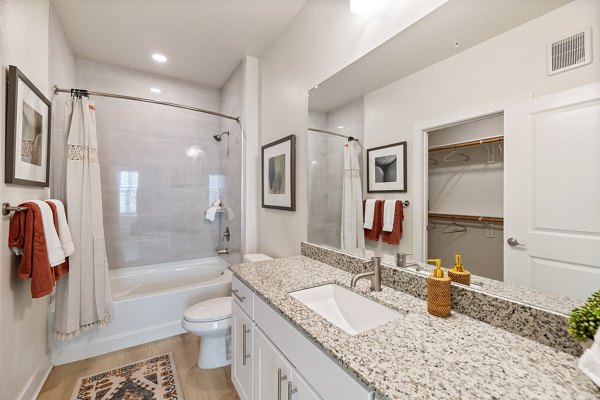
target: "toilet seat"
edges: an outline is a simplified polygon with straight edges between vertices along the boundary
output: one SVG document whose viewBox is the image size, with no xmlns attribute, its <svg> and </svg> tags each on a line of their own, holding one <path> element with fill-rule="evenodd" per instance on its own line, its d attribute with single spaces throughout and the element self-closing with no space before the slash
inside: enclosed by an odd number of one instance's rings
<svg viewBox="0 0 600 400">
<path fill-rule="evenodd" d="M 231 317 L 231 308 L 232 300 L 231 295 L 227 297 L 220 297 L 207 300 L 194 305 L 186 309 L 183 316 L 184 320 L 191 323 L 198 323 L 213 322 L 227 319 Z"/>
</svg>

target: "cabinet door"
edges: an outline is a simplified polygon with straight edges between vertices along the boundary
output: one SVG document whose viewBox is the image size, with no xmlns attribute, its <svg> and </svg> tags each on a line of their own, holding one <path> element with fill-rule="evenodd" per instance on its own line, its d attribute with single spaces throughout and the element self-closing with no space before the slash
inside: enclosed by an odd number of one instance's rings
<svg viewBox="0 0 600 400">
<path fill-rule="evenodd" d="M 253 352 L 253 343 L 254 325 L 250 318 L 246 315 L 239 305 L 233 302 L 232 309 L 232 367 L 231 369 L 232 381 L 236 389 L 241 400 L 253 400 L 252 396 L 253 368 L 251 356 Z"/>
<path fill-rule="evenodd" d="M 290 382 L 288 382 L 285 400 L 322 400 L 297 371 L 293 369 L 292 374 L 292 378 Z"/>
<path fill-rule="evenodd" d="M 253 362 L 255 374 L 254 391 L 254 399 L 261 400 L 286 400 L 287 396 L 287 383 L 291 376 L 292 370 L 291 366 L 285 358 L 269 340 L 260 329 L 256 328 L 254 338 L 254 358 Z"/>
</svg>

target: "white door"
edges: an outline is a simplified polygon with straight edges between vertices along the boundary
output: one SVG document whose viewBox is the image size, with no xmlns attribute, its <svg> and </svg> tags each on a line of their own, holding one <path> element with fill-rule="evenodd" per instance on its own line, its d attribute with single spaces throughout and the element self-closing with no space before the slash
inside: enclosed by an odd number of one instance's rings
<svg viewBox="0 0 600 400">
<path fill-rule="evenodd" d="M 252 400 L 252 390 L 253 374 L 252 367 L 253 341 L 253 334 L 255 329 L 252 321 L 235 301 L 233 301 L 232 308 L 232 367 L 231 369 L 232 381 L 236 389 L 241 400 Z"/>
<path fill-rule="evenodd" d="M 254 338 L 254 369 L 255 373 L 254 394 L 254 398 L 258 400 L 286 400 L 287 396 L 288 382 L 291 378 L 292 368 L 290 364 L 259 328 L 256 328 Z"/>
<path fill-rule="evenodd" d="M 292 372 L 292 380 L 288 382 L 287 391 L 287 396 L 283 398 L 286 400 L 322 400 L 298 372 L 294 369 Z"/>
<path fill-rule="evenodd" d="M 574 89 L 542 97 L 512 106 L 505 110 L 505 176 L 504 277 L 506 282 L 580 299 L 586 298 L 591 292 L 600 289 L 600 82 Z"/>
</svg>

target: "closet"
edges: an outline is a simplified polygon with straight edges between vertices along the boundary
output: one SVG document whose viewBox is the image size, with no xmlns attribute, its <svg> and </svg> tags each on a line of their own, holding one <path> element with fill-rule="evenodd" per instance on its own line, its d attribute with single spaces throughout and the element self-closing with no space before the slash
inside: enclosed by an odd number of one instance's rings
<svg viewBox="0 0 600 400">
<path fill-rule="evenodd" d="M 428 242 L 427 252 L 428 258 L 442 258 L 444 267 L 452 267 L 455 254 L 461 254 L 466 268 L 476 275 L 497 280 L 503 280 L 503 186 L 504 182 L 503 143 L 504 131 L 502 113 L 428 132 Z"/>
</svg>

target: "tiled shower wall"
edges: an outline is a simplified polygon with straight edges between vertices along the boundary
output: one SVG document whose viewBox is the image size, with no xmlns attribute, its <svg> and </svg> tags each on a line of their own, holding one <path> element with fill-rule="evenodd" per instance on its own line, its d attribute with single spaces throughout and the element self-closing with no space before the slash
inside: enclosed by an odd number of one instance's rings
<svg viewBox="0 0 600 400">
<path fill-rule="evenodd" d="M 308 176 L 309 188 L 308 193 L 309 209 L 307 238 L 309 242 L 341 248 L 341 210 L 343 189 L 344 144 L 348 141 L 342 137 L 309 131 L 308 136 Z M 328 130 L 357 138 L 362 145 L 364 136 L 364 102 L 362 97 L 327 113 L 309 110 L 309 127 Z"/>
<path fill-rule="evenodd" d="M 221 169 L 222 145 L 213 140 L 212 135 L 221 131 L 222 120 L 213 116 L 162 106 L 101 97 L 93 97 L 96 107 L 97 129 L 102 180 L 104 221 L 109 267 L 114 268 L 152 264 L 212 256 L 220 243 L 219 218 L 213 222 L 205 220 L 205 211 L 213 200 L 225 196 L 227 182 L 237 186 L 229 191 L 227 203 L 236 213 L 237 225 L 232 223 L 233 236 L 239 241 L 240 200 L 239 171 L 236 179 L 228 180 Z M 59 54 L 51 60 L 52 80 L 62 87 L 74 86 L 90 90 L 124 94 L 190 105 L 211 110 L 219 110 L 221 106 L 221 90 L 187 82 L 77 58 L 76 63 L 76 80 L 72 82 L 72 76 L 59 73 L 68 57 Z M 54 152 L 53 197 L 62 197 L 61 183 L 62 148 L 65 140 L 57 140 Z M 56 128 L 54 137 L 64 136 L 59 121 L 64 120 L 64 103 L 69 97 L 63 94 L 54 99 Z M 229 147 L 228 159 L 241 160 L 241 145 Z M 161 88 L 162 93 L 156 94 L 149 91 L 151 87 Z M 239 131 L 236 136 L 241 140 Z"/>
</svg>

